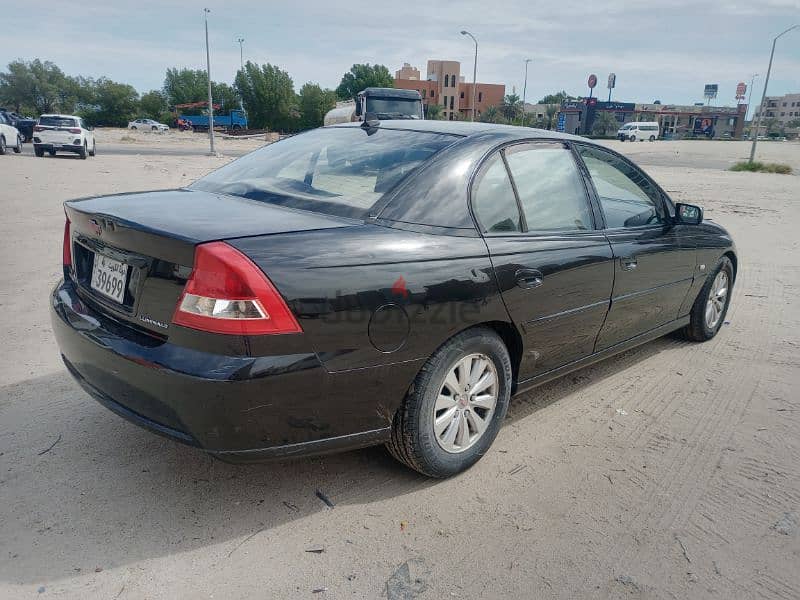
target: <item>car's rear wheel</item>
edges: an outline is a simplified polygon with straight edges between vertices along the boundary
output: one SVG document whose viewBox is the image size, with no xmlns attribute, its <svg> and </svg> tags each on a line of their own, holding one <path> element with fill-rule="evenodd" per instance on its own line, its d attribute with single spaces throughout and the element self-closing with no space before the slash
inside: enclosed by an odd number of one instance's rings
<svg viewBox="0 0 800 600">
<path fill-rule="evenodd" d="M 137 127 L 136 126 L 132 126 L 131 129 L 131 130 L 135 130 L 133 131 L 137 130 Z"/>
<path fill-rule="evenodd" d="M 635 135 L 632 135 L 628 137 L 631 142 L 635 142 L 636 141 L 636 137 Z"/>
<path fill-rule="evenodd" d="M 5 155 L 7 151 L 6 141 L 4 136 L 0 135 L 0 155 Z"/>
<path fill-rule="evenodd" d="M 656 138 L 654 137 L 656 136 L 652 135 L 649 137 L 649 141 L 652 142 L 654 142 Z"/>
<path fill-rule="evenodd" d="M 14 147 L 14 152 L 18 154 L 21 153 L 23 141 L 21 136 L 17 135 L 17 143 L 15 149 Z"/>
<path fill-rule="evenodd" d="M 81 148 L 78 153 L 79 157 L 84 160 L 87 158 L 88 154 L 88 149 L 85 140 Z"/>
<path fill-rule="evenodd" d="M 44 155 L 44 150 L 38 147 L 34 146 L 34 153 L 36 157 L 43 157 Z"/>
<path fill-rule="evenodd" d="M 410 467 L 428 476 L 442 478 L 456 474 L 470 467 L 484 455 L 496 437 L 506 413 L 510 396 L 512 373 L 511 361 L 506 347 L 498 335 L 488 328 L 480 327 L 467 330 L 453 337 L 433 354 L 420 371 L 393 421 L 392 437 L 388 447 L 393 456 Z"/>
<path fill-rule="evenodd" d="M 52 157 L 56 155 L 56 150 L 54 150 L 50 149 L 52 150 L 48 150 L 48 155 Z"/>
<path fill-rule="evenodd" d="M 733 266 L 729 258 L 723 257 L 709 275 L 695 301 L 690 314 L 690 323 L 683 329 L 683 334 L 687 339 L 700 342 L 712 339 L 717 333 L 724 322 L 730 301 L 734 275 Z"/>
</svg>

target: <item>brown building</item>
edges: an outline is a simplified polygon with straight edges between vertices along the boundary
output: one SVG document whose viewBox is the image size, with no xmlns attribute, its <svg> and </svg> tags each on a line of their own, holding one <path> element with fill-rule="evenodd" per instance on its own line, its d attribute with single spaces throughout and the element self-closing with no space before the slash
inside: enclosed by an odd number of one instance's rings
<svg viewBox="0 0 800 600">
<path fill-rule="evenodd" d="M 435 103 L 441 105 L 443 118 L 447 120 L 468 120 L 472 112 L 472 83 L 466 83 L 460 72 L 460 63 L 455 61 L 429 60 L 427 64 L 427 74 L 424 80 L 420 79 L 420 71 L 406 62 L 398 72 L 397 70 L 394 84 L 396 88 L 418 90 L 425 105 Z M 505 86 L 501 84 L 493 84 L 477 83 L 475 92 L 476 120 L 489 106 L 500 105 L 505 94 Z"/>
</svg>

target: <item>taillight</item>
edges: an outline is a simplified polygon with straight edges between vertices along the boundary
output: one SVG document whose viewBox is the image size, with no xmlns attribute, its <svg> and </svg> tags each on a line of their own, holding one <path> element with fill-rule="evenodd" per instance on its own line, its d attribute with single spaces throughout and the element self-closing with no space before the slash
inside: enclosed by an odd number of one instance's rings
<svg viewBox="0 0 800 600">
<path fill-rule="evenodd" d="M 75 134 L 79 134 L 81 133 L 81 129 L 79 128 L 71 128 L 70 127 L 69 132 Z"/>
<path fill-rule="evenodd" d="M 45 128 L 41 126 L 37 125 L 33 128 L 34 133 L 35 132 L 39 132 L 44 131 Z"/>
<path fill-rule="evenodd" d="M 240 335 L 250 335 L 298 333 L 302 330 L 283 299 L 263 272 L 246 256 L 225 242 L 211 242 L 196 246 L 193 270 L 186 284 L 173 316 L 173 323 L 195 329 L 217 333 Z"/>
<path fill-rule="evenodd" d="M 71 244 L 71 223 L 68 216 L 66 218 L 64 229 L 63 244 L 63 263 L 64 267 L 72 267 Z"/>
</svg>

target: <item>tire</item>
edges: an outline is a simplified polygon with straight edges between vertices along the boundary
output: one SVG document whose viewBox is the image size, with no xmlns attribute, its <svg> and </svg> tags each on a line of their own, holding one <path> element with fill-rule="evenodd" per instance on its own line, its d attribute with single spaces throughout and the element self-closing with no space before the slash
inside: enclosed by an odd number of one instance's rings
<svg viewBox="0 0 800 600">
<path fill-rule="evenodd" d="M 96 142 L 97 141 L 93 140 L 93 144 L 92 148 L 89 152 L 89 156 L 94 157 L 96 154 Z"/>
<path fill-rule="evenodd" d="M 18 154 L 22 152 L 22 148 L 23 140 L 22 138 L 19 134 L 17 137 L 17 144 L 13 151 Z"/>
<path fill-rule="evenodd" d="M 84 160 L 86 159 L 88 155 L 88 151 L 86 142 L 84 141 L 83 145 L 80 150 L 79 149 L 78 155 L 80 159 Z"/>
<path fill-rule="evenodd" d="M 635 142 L 636 141 L 636 137 L 635 135 L 631 135 L 629 138 L 629 139 L 631 142 Z"/>
<path fill-rule="evenodd" d="M 502 425 L 509 403 L 512 379 L 512 369 L 508 350 L 497 334 L 488 328 L 476 327 L 467 330 L 451 338 L 430 357 L 416 377 L 402 405 L 393 418 L 391 440 L 386 446 L 394 457 L 411 468 L 430 477 L 445 478 L 468 469 L 487 452 Z M 479 371 L 476 378 L 469 377 L 474 391 L 476 382 L 481 383 L 487 374 L 494 377 L 494 383 L 479 390 L 485 392 L 476 403 L 471 393 L 463 396 L 452 391 L 452 384 L 460 385 L 458 374 L 472 369 Z M 446 423 L 436 435 L 435 422 L 437 416 Z M 491 409 L 480 405 L 490 403 L 493 398 L 495 403 Z M 460 369 L 460 365 L 471 364 L 471 369 Z M 453 439 L 448 441 L 448 434 L 454 430 Z M 462 430 L 466 432 L 465 438 L 459 434 Z M 481 434 L 477 425 L 483 425 Z"/>
<path fill-rule="evenodd" d="M 56 150 L 49 150 L 47 151 L 49 155 L 50 156 L 52 157 L 56 155 Z"/>
<path fill-rule="evenodd" d="M 154 126 L 153 127 L 152 125 L 151 130 L 155 132 L 156 131 L 158 130 L 158 127 Z"/>
<path fill-rule="evenodd" d="M 5 155 L 7 151 L 7 147 L 5 138 L 4 136 L 0 136 L 0 155 Z"/>
<path fill-rule="evenodd" d="M 656 136 L 652 135 L 649 137 L 649 141 L 652 142 L 654 142 L 656 138 L 654 137 Z"/>
<path fill-rule="evenodd" d="M 681 332 L 686 339 L 699 342 L 707 341 L 715 337 L 725 320 L 735 279 L 733 266 L 729 258 L 723 256 L 714 269 L 708 276 L 693 305 L 690 315 L 690 323 Z M 719 282 L 722 278 L 724 282 L 725 295 L 720 303 Z M 709 303 L 714 304 L 714 311 L 709 308 Z M 712 295 L 717 298 L 716 302 L 712 300 Z"/>
<path fill-rule="evenodd" d="M 138 127 L 134 126 L 130 128 L 132 129 L 131 130 L 135 131 L 138 129 L 136 128 Z"/>
<path fill-rule="evenodd" d="M 35 146 L 34 147 L 34 153 L 36 157 L 43 157 L 44 155 L 44 150 Z"/>
</svg>

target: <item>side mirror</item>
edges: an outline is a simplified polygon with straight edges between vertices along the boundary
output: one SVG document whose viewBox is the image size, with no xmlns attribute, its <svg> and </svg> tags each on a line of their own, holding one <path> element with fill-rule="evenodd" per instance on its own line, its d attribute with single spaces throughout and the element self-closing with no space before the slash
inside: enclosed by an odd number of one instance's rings
<svg viewBox="0 0 800 600">
<path fill-rule="evenodd" d="M 676 212 L 677 222 L 696 225 L 701 223 L 703 219 L 703 210 L 698 206 L 687 204 L 678 203 L 676 206 Z"/>
</svg>

